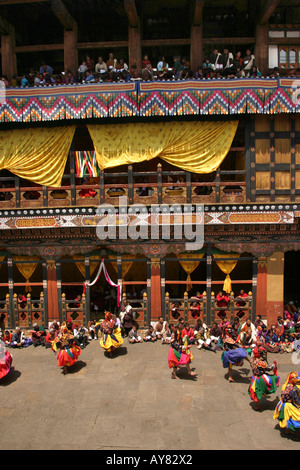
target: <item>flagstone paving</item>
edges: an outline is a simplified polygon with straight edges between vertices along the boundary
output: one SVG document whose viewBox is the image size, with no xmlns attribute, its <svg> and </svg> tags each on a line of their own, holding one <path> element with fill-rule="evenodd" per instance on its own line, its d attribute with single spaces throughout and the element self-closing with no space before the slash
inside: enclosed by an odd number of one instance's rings
<svg viewBox="0 0 300 470">
<path fill-rule="evenodd" d="M 125 338 L 124 344 L 112 359 L 106 356 L 97 341 L 93 341 L 83 350 L 79 359 L 67 375 L 63 375 L 53 352 L 42 347 L 13 350 L 13 368 L 7 377 L 0 380 L 0 421 L 1 425 L 0 450 L 53 450 L 79 449 L 86 450 L 154 450 L 271 449 L 299 449 L 299 437 L 284 437 L 272 415 L 280 394 L 280 387 L 276 394 L 262 400 L 262 412 L 255 411 L 247 393 L 252 374 L 247 363 L 240 369 L 234 369 L 235 383 L 229 383 L 221 362 L 221 352 L 213 353 L 192 348 L 194 358 L 192 366 L 197 374 L 196 379 L 191 379 L 183 368 L 179 373 L 180 380 L 172 380 L 167 360 L 169 347 L 160 343 L 147 343 L 130 345 Z M 276 357 L 282 384 L 291 370 L 300 370 L 300 365 L 292 365 L 291 354 L 277 355 L 269 354 L 269 363 Z"/>
</svg>

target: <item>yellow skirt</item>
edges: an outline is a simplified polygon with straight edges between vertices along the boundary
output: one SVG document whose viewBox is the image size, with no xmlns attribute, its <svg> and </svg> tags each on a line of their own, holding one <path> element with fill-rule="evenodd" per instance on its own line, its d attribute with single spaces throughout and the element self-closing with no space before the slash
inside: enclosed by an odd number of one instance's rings
<svg viewBox="0 0 300 470">
<path fill-rule="evenodd" d="M 121 333 L 121 329 L 119 328 L 115 328 L 117 329 L 113 330 L 112 334 L 103 334 L 102 338 L 100 340 L 100 346 L 104 349 L 109 352 L 113 349 L 115 349 L 119 347 L 123 344 L 123 339 Z"/>
<path fill-rule="evenodd" d="M 272 419 L 278 419 L 280 427 L 295 430 L 300 428 L 300 409 L 292 403 L 283 403 L 281 399 L 276 408 Z"/>
</svg>

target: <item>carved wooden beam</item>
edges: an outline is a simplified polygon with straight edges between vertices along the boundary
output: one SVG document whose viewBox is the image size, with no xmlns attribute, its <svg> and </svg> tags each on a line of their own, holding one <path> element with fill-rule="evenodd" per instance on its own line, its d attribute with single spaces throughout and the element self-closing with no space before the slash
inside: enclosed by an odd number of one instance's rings
<svg viewBox="0 0 300 470">
<path fill-rule="evenodd" d="M 276 8 L 279 3 L 280 0 L 267 0 L 263 6 L 262 7 L 261 12 L 259 18 L 259 24 L 264 24 L 268 23 L 270 17 Z"/>
<path fill-rule="evenodd" d="M 131 27 L 137 28 L 139 23 L 138 20 L 138 16 L 136 7 L 135 2 L 135 0 L 124 0 L 124 6 L 128 20 L 130 28 Z"/>
<path fill-rule="evenodd" d="M 194 26 L 198 26 L 202 24 L 202 14 L 205 1 L 206 0 L 196 0 L 195 3 L 195 7 L 193 23 Z"/>
<path fill-rule="evenodd" d="M 75 21 L 72 17 L 67 9 L 63 3 L 62 0 L 51 0 L 51 7 L 53 12 L 57 18 L 63 26 L 65 30 L 73 30 L 74 28 Z"/>
</svg>

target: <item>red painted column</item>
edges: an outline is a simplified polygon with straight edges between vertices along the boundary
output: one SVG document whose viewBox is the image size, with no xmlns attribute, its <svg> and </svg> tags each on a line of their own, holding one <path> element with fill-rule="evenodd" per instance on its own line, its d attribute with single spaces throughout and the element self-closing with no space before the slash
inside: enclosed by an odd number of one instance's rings
<svg viewBox="0 0 300 470">
<path fill-rule="evenodd" d="M 59 321 L 59 311 L 58 302 L 57 283 L 56 268 L 55 261 L 49 260 L 51 261 L 47 261 L 47 282 L 48 304 L 48 322 L 55 320 Z"/>
<path fill-rule="evenodd" d="M 160 258 L 152 258 L 151 261 L 151 321 L 157 321 L 161 314 L 161 275 L 160 262 Z"/>
</svg>

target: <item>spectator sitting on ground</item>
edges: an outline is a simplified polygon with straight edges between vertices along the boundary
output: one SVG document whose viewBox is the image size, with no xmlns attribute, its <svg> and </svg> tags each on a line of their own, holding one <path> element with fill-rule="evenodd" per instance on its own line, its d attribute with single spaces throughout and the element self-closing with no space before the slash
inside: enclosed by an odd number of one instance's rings
<svg viewBox="0 0 300 470">
<path fill-rule="evenodd" d="M 9 347 L 11 342 L 12 342 L 12 336 L 13 336 L 11 332 L 9 330 L 5 330 L 3 335 L 3 339 L 2 337 L 4 344 L 5 342 L 5 345 Z"/>
<path fill-rule="evenodd" d="M 187 321 L 184 325 L 184 327 L 181 331 L 181 338 L 187 337 L 188 339 L 188 344 L 194 344 L 195 340 L 194 331 L 190 326 L 188 322 Z"/>
<path fill-rule="evenodd" d="M 11 347 L 18 348 L 20 348 L 24 346 L 25 344 L 25 339 L 24 334 L 21 329 L 20 327 L 16 327 L 15 331 L 12 336 L 11 345 Z"/>
<path fill-rule="evenodd" d="M 40 345 L 44 346 L 45 342 L 46 332 L 43 326 L 40 325 L 40 326 L 36 323 L 34 324 L 33 325 L 33 329 L 31 332 L 31 337 L 34 348 Z"/>
<path fill-rule="evenodd" d="M 163 317 L 160 317 L 157 323 L 155 324 L 154 328 L 155 334 L 156 332 L 157 339 L 162 339 L 163 336 L 166 330 L 167 326 L 167 322 L 163 320 Z"/>
<path fill-rule="evenodd" d="M 157 341 L 157 337 L 153 327 L 154 326 L 150 325 L 143 338 L 144 342 L 153 342 Z"/>
<path fill-rule="evenodd" d="M 141 337 L 141 336 L 138 335 L 137 330 L 137 326 L 134 324 L 128 334 L 128 340 L 130 344 L 138 343 L 142 343 L 143 341 Z"/>
<path fill-rule="evenodd" d="M 171 325 L 169 324 L 168 323 L 165 333 L 163 334 L 162 343 L 163 344 L 169 344 L 171 343 L 172 333 Z"/>
<path fill-rule="evenodd" d="M 88 329 L 80 325 L 79 326 L 75 326 L 73 331 L 75 344 L 77 344 L 80 348 L 84 349 L 87 345 L 88 343 L 88 339 L 87 332 L 88 334 Z"/>
</svg>

